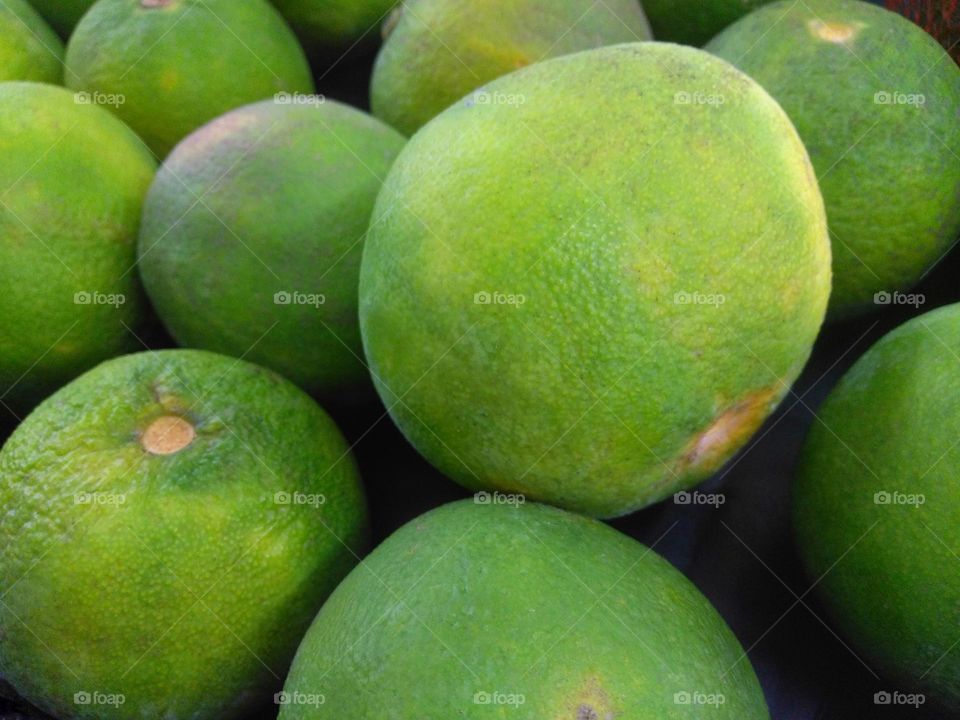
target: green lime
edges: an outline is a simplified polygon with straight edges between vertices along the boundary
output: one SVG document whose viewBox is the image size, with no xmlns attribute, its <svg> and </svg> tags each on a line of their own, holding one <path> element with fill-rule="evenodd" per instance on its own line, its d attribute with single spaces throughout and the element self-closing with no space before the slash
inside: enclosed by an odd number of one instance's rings
<svg viewBox="0 0 960 720">
<path fill-rule="evenodd" d="M 778 100 L 796 126 L 809 151 L 824 196 L 833 247 L 834 288 L 829 310 L 834 318 L 863 312 L 874 306 L 876 295 L 910 288 L 944 255 L 960 235 L 960 69 L 933 38 L 899 15 L 857 0 L 784 0 L 755 11 L 710 42 L 706 49 L 729 61 L 754 78 Z"/>
<path fill-rule="evenodd" d="M 229 110 L 283 92 L 313 93 L 313 82 L 304 53 L 290 29 L 267 0 L 203 0 L 98 0 L 73 32 L 66 52 L 66 79 L 68 87 L 118 99 L 110 107 L 142 137 L 157 155 L 163 158 L 176 143 L 198 127 Z"/>
<path fill-rule="evenodd" d="M 374 114 L 409 135 L 450 105 L 491 80 L 547 58 L 605 45 L 651 39 L 649 27 L 638 0 L 608 0 L 600 4 L 589 0 L 523 0 L 507 3 L 497 0 L 476 0 L 466 3 L 455 0 L 416 0 L 402 4 L 391 20 L 389 33 L 377 59 L 371 84 L 371 101 Z M 481 90 L 477 97 L 478 102 L 490 101 Z"/>
<path fill-rule="evenodd" d="M 357 319 L 357 289 L 363 240 L 382 181 L 405 141 L 398 133 L 366 114 L 335 102 L 293 96 L 243 107 L 217 119 L 186 138 L 165 161 L 147 197 L 140 238 L 140 271 L 156 310 L 180 344 L 236 355 L 272 368 L 309 390 L 326 396 L 346 394 L 360 383 L 369 386 Z"/>
<path fill-rule="evenodd" d="M 801 556 L 835 620 L 869 665 L 899 683 L 893 686 L 903 695 L 922 693 L 956 711 L 960 709 L 960 658 L 955 649 L 960 621 L 960 573 L 956 572 L 960 547 L 960 446 L 957 441 L 960 436 L 960 305 L 952 305 L 919 316 L 891 332 L 866 353 L 841 380 L 820 411 L 804 448 L 794 493 L 796 539 Z"/>
<path fill-rule="evenodd" d="M 487 506 L 468 501 L 446 505 L 414 520 L 387 539 L 338 588 L 316 618 L 299 649 L 279 701 L 281 720 L 327 717 L 360 720 L 520 718 L 588 720 L 619 718 L 641 720 L 688 717 L 745 720 L 764 720 L 769 717 L 757 678 L 735 637 L 705 597 L 662 557 L 602 523 L 541 505 L 509 505 L 487 495 Z"/>
<path fill-rule="evenodd" d="M 140 139 L 109 112 L 64 89 L 44 84 L 9 82 L 0 85 L 0 266 L 0 404 L 25 408 L 100 361 L 139 346 L 134 336 L 145 310 L 135 268 L 135 245 L 143 199 L 155 171 L 155 163 Z"/>
<path fill-rule="evenodd" d="M 61 719 L 165 718 L 220 719 L 243 717 L 270 701 L 305 630 L 327 595 L 353 566 L 365 540 L 365 503 L 351 454 L 334 424 L 313 400 L 275 373 L 242 361 L 202 351 L 177 350 L 125 356 L 103 363 L 47 399 L 19 426 L 0 452 L 0 498 L 5 509 L 0 524 L 0 584 L 4 592 L 0 612 L 0 664 L 4 675 L 26 699 Z"/>
<path fill-rule="evenodd" d="M 616 516 L 655 502 L 712 474 L 752 435 L 784 395 L 803 367 L 822 322 L 830 288 L 830 254 L 822 200 L 803 145 L 783 111 L 761 87 L 725 62 L 693 48 L 648 42 L 597 49 L 541 62 L 490 83 L 485 91 L 503 103 L 457 102 L 411 139 L 390 172 L 375 209 L 361 270 L 360 315 L 365 349 L 379 392 L 401 430 L 432 464 L 467 487 L 520 493 L 595 516 Z"/>
</svg>

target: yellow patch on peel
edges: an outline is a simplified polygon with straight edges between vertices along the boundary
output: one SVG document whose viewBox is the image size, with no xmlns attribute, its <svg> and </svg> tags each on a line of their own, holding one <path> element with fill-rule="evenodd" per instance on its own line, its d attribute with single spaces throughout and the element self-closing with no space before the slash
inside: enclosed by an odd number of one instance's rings
<svg viewBox="0 0 960 720">
<path fill-rule="evenodd" d="M 189 445 L 196 436 L 196 432 L 192 424 L 179 416 L 169 415 L 164 415 L 153 421 L 143 433 L 140 439 L 141 444 L 146 451 L 155 455 L 170 455 L 180 451 Z"/>
<path fill-rule="evenodd" d="M 756 432 L 768 416 L 777 399 L 779 386 L 759 391 L 747 396 L 721 413 L 708 427 L 692 439 L 684 451 L 680 460 L 678 474 L 699 475 L 706 475 L 716 470 L 740 447 Z"/>
<path fill-rule="evenodd" d="M 614 710 L 608 694 L 603 688 L 599 678 L 590 675 L 584 682 L 571 696 L 564 701 L 558 714 L 555 715 L 554 720 L 614 720 L 618 715 Z"/>
<path fill-rule="evenodd" d="M 826 22 L 819 19 L 814 19 L 807 22 L 809 32 L 815 37 L 824 41 L 836 44 L 845 44 L 856 38 L 863 25 L 859 23 Z"/>
</svg>

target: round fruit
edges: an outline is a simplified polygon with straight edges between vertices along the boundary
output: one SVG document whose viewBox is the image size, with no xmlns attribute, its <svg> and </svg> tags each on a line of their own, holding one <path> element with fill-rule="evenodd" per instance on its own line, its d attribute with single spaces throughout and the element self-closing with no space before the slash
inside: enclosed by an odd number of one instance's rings
<svg viewBox="0 0 960 720">
<path fill-rule="evenodd" d="M 313 392 L 330 394 L 368 380 L 357 319 L 357 292 L 362 243 L 383 178 L 405 142 L 401 135 L 364 113 L 331 101 L 316 105 L 283 104 L 267 101 L 230 112 L 192 134 L 166 159 L 147 197 L 140 236 L 140 265 L 143 281 L 157 311 L 179 343 L 235 355 L 268 366 Z"/>
<path fill-rule="evenodd" d="M 768 719 L 762 692 L 748 660 L 724 621 L 694 586 L 656 553 L 601 523 L 541 505 L 478 505 L 466 500 L 439 508 L 409 523 L 385 541 L 337 589 L 316 618 L 299 649 L 282 694 L 281 720 L 346 716 L 354 720 L 499 717 L 658 720 L 687 714 L 693 698 L 712 718 Z M 309 703 L 323 697 L 322 713 Z"/>
<path fill-rule="evenodd" d="M 26 407 L 95 364 L 137 345 L 130 331 L 135 331 L 143 313 L 141 293 L 135 270 L 135 243 L 143 199 L 156 167 L 143 143 L 122 123 L 102 108 L 79 103 L 71 92 L 50 85 L 12 82 L 0 84 L 0 186 L 6 190 L 0 198 L 0 359 L 0 404 Z"/>
<path fill-rule="evenodd" d="M 960 472 L 960 376 L 957 367 L 960 344 L 960 305 L 952 305 L 915 318 L 883 338 L 853 366 L 825 403 L 806 443 L 795 489 L 795 528 L 800 554 L 840 627 L 877 667 L 905 683 L 904 692 L 921 689 L 956 709 L 960 708 L 960 656 L 953 652 L 960 620 L 960 574 L 957 569 L 960 541 L 958 476 Z"/>
<path fill-rule="evenodd" d="M 62 37 L 69 37 L 75 27 L 85 12 L 94 4 L 94 0 L 29 0 L 38 11 Z"/>
<path fill-rule="evenodd" d="M 650 39 L 649 25 L 637 0 L 609 0 L 602 4 L 587 0 L 524 0 L 508 3 L 497 0 L 476 0 L 467 4 L 456 0 L 417 0 L 404 3 L 391 20 L 391 29 L 375 65 L 371 89 L 371 102 L 374 114 L 409 135 L 453 103 L 491 80 L 543 59 L 606 45 Z M 481 90 L 473 99 L 478 103 L 498 101 Z"/>
<path fill-rule="evenodd" d="M 231 109 L 284 92 L 312 94 L 313 82 L 305 56 L 296 39 L 275 9 L 265 0 L 208 0 L 198 3 L 187 0 L 98 0 L 79 24 L 68 43 L 66 77 L 68 87 L 112 98 L 111 108 L 139 134 L 159 157 L 164 157 L 177 142 L 198 127 Z"/>
<path fill-rule="evenodd" d="M 302 636 L 321 603 L 355 562 L 365 531 L 365 502 L 347 446 L 329 417 L 304 393 L 272 372 L 238 360 L 200 351 L 178 350 L 125 356 L 102 364 L 50 397 L 15 431 L 0 453 L 0 495 L 5 511 L 0 522 L 0 582 L 5 591 L 0 610 L 0 670 L 26 699 L 64 720 L 76 718 L 237 718 L 270 700 Z"/>
<path fill-rule="evenodd" d="M 376 37 L 379 26 L 388 16 L 399 0 L 272 0 L 308 48 L 322 52 L 342 49 L 367 37 Z"/>
<path fill-rule="evenodd" d="M 856 0 L 785 0 L 756 11 L 715 38 L 706 49 L 730 61 L 763 85 L 784 107 L 807 145 L 823 191 L 833 245 L 834 287 L 830 310 L 834 318 L 869 310 L 878 294 L 908 288 L 944 255 L 960 234 L 960 127 L 956 117 L 960 101 L 960 70 L 928 34 L 898 15 Z"/>
<path fill-rule="evenodd" d="M 399 155 L 377 202 L 361 269 L 361 330 L 375 382 L 396 422 L 416 447 L 442 471 L 470 488 L 505 489 L 600 517 L 622 514 L 654 502 L 711 474 L 761 425 L 801 370 L 822 321 L 830 287 L 830 258 L 823 206 L 804 148 L 784 113 L 760 87 L 734 68 L 702 51 L 655 42 L 596 49 L 539 63 L 491 83 L 488 93 L 517 103 L 458 103 L 423 128 Z"/>
<path fill-rule="evenodd" d="M 24 0 L 4 0 L 0 5 L 0 81 L 19 80 L 60 84 L 63 78 L 63 43 L 38 13 Z"/>
<path fill-rule="evenodd" d="M 772 0 L 643 0 L 643 6 L 652 26 L 656 39 L 690 45 L 701 46 L 723 29 L 755 8 L 770 2 Z"/>
</svg>

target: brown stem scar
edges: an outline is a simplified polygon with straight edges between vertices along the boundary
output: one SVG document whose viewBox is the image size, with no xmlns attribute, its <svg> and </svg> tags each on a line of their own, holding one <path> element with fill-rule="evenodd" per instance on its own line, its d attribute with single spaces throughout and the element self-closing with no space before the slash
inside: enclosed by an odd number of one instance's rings
<svg viewBox="0 0 960 720">
<path fill-rule="evenodd" d="M 151 423 L 140 437 L 141 444 L 146 451 L 155 455 L 172 455 L 190 445 L 196 436 L 195 428 L 186 420 L 178 416 L 166 415 L 158 418 Z"/>
</svg>

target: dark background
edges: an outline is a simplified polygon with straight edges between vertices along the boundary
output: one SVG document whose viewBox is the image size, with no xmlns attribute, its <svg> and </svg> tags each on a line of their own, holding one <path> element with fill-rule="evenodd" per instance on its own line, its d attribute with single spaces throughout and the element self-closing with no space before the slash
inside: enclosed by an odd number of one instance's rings
<svg viewBox="0 0 960 720">
<path fill-rule="evenodd" d="M 762 682 L 773 720 L 846 720 L 862 718 L 927 720 L 944 716 L 931 709 L 894 709 L 873 704 L 875 691 L 910 690 L 875 677 L 834 630 L 800 566 L 791 538 L 789 493 L 797 454 L 818 406 L 846 369 L 881 336 L 914 315 L 960 300 L 960 253 L 954 253 L 931 271 L 916 291 L 927 296 L 922 308 L 885 308 L 883 312 L 825 328 L 803 375 L 775 415 L 725 469 L 698 489 L 704 492 L 722 492 L 727 500 L 722 507 L 676 505 L 670 500 L 610 524 L 655 549 L 689 577 L 723 615 L 747 651 Z M 416 516 L 443 503 L 468 496 L 468 492 L 441 476 L 408 445 L 380 405 L 333 413 L 355 451 L 369 495 L 376 543 Z M 316 66 L 331 68 L 318 75 L 318 92 L 358 107 L 367 108 L 367 83 L 375 47 L 357 47 L 341 62 L 319 61 Z M 45 716 L 15 700 L 11 688 L 0 686 L 0 720 L 26 720 Z M 0 416 L 0 443 L 15 428 L 13 417 Z M 169 339 L 158 332 L 150 344 L 159 347 L 173 346 Z"/>
</svg>

